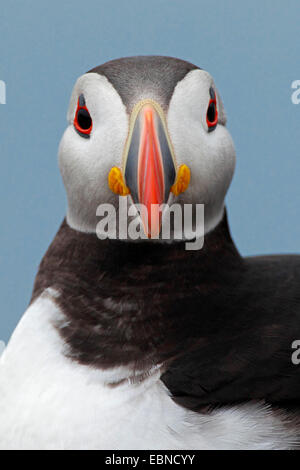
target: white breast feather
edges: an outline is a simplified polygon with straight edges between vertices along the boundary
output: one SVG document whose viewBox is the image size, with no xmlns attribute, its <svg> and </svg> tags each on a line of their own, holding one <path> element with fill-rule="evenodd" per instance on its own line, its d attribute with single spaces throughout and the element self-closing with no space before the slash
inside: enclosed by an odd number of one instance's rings
<svg viewBox="0 0 300 470">
<path fill-rule="evenodd" d="M 241 449 L 275 449 L 288 448 L 295 439 L 291 432 L 287 432 L 279 415 L 275 416 L 267 406 L 254 403 L 220 409 L 208 415 L 190 412 L 174 403 L 165 387 L 159 379 L 159 370 L 142 383 L 134 384 L 127 382 L 113 388 L 106 384 L 110 381 L 117 381 L 133 373 L 124 367 L 104 371 L 77 364 L 64 356 L 65 345 L 52 323 L 61 318 L 62 314 L 55 302 L 56 292 L 48 290 L 33 303 L 25 313 L 0 359 L 0 449 Z"/>
</svg>

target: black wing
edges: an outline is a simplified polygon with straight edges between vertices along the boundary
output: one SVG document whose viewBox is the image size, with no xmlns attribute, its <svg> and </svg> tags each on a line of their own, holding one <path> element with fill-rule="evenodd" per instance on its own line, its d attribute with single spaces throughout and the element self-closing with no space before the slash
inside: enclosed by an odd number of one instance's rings
<svg viewBox="0 0 300 470">
<path fill-rule="evenodd" d="M 300 256 L 283 256 L 276 256 L 245 258 L 244 269 L 236 276 L 229 271 L 227 280 L 225 273 L 217 275 L 217 286 L 213 296 L 201 298 L 202 303 L 199 307 L 199 322 L 192 327 L 199 329 L 199 339 L 193 348 L 187 351 L 171 363 L 162 378 L 176 401 L 188 408 L 197 409 L 207 405 L 220 405 L 252 399 L 264 399 L 271 404 L 300 404 L 300 366 L 292 362 L 292 355 L 297 356 L 297 352 L 292 346 L 295 340 L 300 340 Z"/>
</svg>

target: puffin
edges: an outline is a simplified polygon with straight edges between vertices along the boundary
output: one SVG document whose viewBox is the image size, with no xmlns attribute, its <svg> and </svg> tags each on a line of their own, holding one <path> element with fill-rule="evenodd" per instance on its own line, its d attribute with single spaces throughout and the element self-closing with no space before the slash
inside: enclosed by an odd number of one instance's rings
<svg viewBox="0 0 300 470">
<path fill-rule="evenodd" d="M 68 123 L 59 146 L 59 165 L 67 195 L 67 214 L 37 271 L 31 301 L 0 358 L 0 449 L 186 449 L 214 450 L 223 449 L 297 449 L 300 444 L 300 378 L 298 366 L 293 359 L 293 342 L 300 338 L 300 255 L 242 257 L 231 238 L 224 200 L 235 169 L 235 151 L 233 141 L 227 128 L 224 106 L 213 79 L 208 72 L 184 60 L 161 56 L 138 56 L 112 60 L 85 73 L 75 83 L 67 115 Z M 204 207 L 203 215 L 180 238 L 172 224 L 168 240 L 160 236 L 167 208 L 172 205 Z M 139 237 L 124 236 L 124 228 L 137 219 L 142 229 Z M 203 241 L 197 249 L 187 249 L 187 243 L 195 244 L 197 228 Z M 126 201 L 132 218 L 125 218 L 119 204 Z M 99 224 L 99 215 L 103 207 L 107 212 L 106 223 Z M 152 207 L 165 209 L 151 213 Z"/>
</svg>

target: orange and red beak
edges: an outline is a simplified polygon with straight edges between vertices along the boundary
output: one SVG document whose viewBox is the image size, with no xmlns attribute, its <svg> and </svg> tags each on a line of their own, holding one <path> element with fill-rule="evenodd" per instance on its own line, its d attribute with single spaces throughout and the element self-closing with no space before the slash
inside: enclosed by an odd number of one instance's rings
<svg viewBox="0 0 300 470">
<path fill-rule="evenodd" d="M 126 184 L 129 189 L 134 204 L 141 205 L 140 214 L 146 235 L 151 238 L 157 237 L 160 233 L 162 217 L 162 213 L 160 206 L 168 201 L 171 189 L 175 181 L 176 175 L 176 170 L 175 161 L 163 116 L 163 113 L 158 104 L 152 101 L 146 101 L 138 104 L 132 114 L 130 131 L 125 151 L 124 166 L 123 168 Z"/>
</svg>

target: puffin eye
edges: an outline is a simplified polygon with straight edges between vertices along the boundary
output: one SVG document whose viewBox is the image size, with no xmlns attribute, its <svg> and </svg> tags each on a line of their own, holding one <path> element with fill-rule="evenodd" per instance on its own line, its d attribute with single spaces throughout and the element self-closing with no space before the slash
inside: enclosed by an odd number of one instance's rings
<svg viewBox="0 0 300 470">
<path fill-rule="evenodd" d="M 213 88 L 210 88 L 210 96 L 211 98 L 208 105 L 207 111 L 206 120 L 208 127 L 208 132 L 209 132 L 213 131 L 216 127 L 218 120 L 218 116 L 216 100 L 215 92 L 214 92 Z"/>
<path fill-rule="evenodd" d="M 83 137 L 89 138 L 92 128 L 92 119 L 88 110 L 86 106 L 84 96 L 82 95 L 81 94 L 78 100 L 77 108 L 74 120 L 74 126 L 78 133 Z"/>
</svg>

